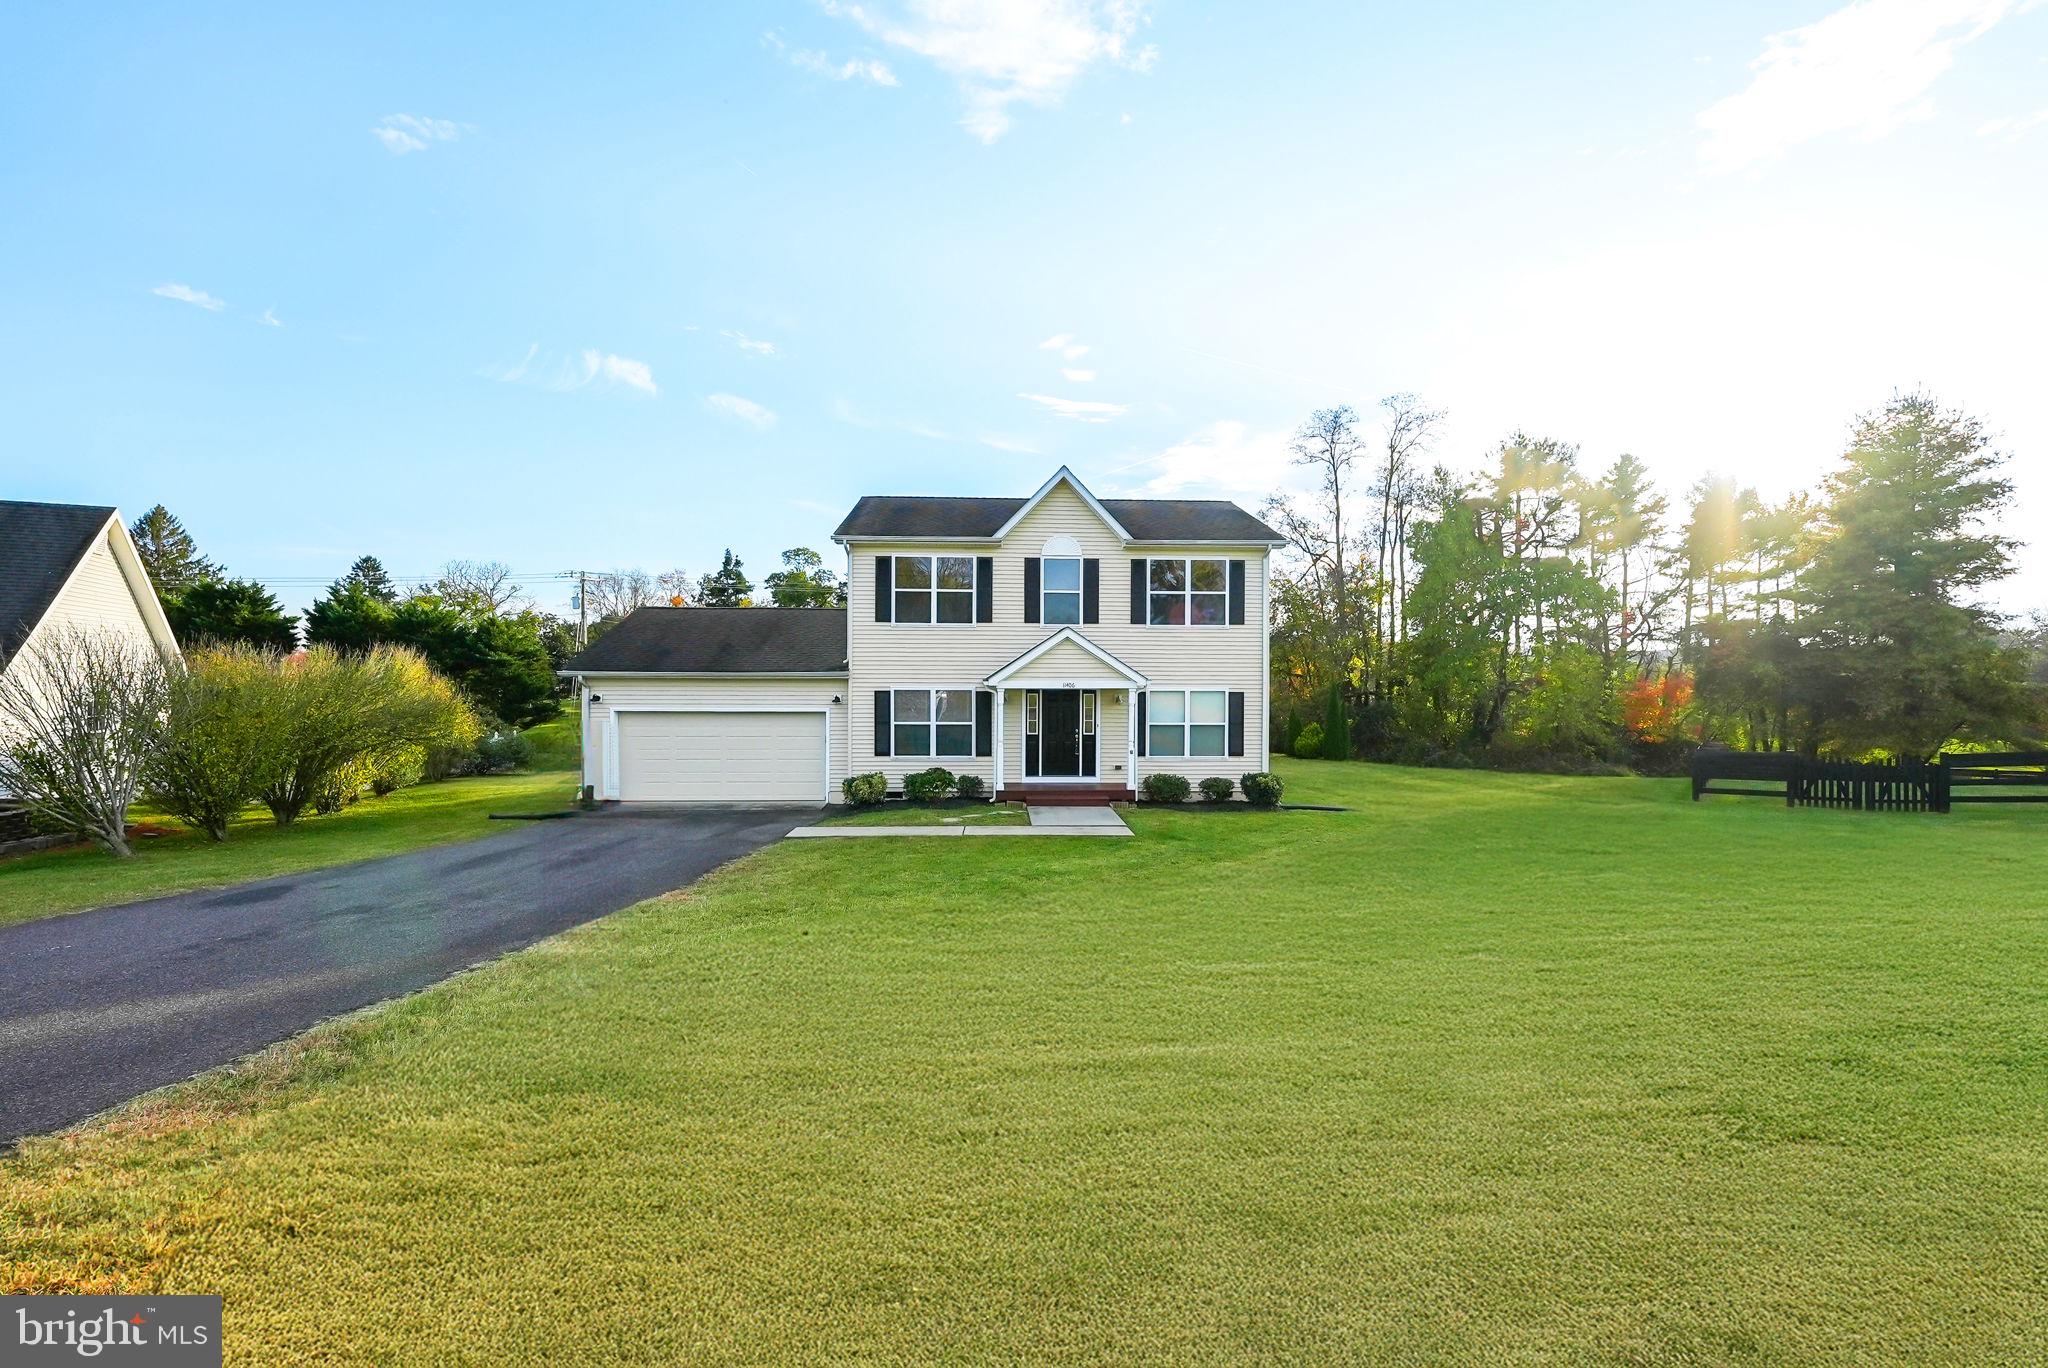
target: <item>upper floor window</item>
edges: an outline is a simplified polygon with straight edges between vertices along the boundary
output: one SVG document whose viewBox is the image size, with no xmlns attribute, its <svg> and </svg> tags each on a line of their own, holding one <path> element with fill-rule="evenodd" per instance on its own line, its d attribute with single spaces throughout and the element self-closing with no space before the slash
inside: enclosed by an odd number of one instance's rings
<svg viewBox="0 0 2048 1368">
<path fill-rule="evenodd" d="M 1078 557 L 1050 557 L 1042 559 L 1042 601 L 1041 622 L 1054 625 L 1073 625 L 1082 623 L 1082 560 Z"/>
<path fill-rule="evenodd" d="M 975 619 L 976 558 L 971 556 L 898 556 L 893 559 L 894 622 L 909 623 L 972 624 Z"/>
<path fill-rule="evenodd" d="M 1227 625 L 1229 618 L 1228 592 L 1229 570 L 1226 559 L 1154 559 L 1148 560 L 1148 624 L 1153 625 Z"/>
</svg>

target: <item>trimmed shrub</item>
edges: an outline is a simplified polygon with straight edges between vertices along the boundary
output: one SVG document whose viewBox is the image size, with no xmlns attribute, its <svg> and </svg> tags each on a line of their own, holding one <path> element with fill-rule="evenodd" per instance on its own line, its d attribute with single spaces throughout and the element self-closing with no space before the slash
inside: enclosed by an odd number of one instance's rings
<svg viewBox="0 0 2048 1368">
<path fill-rule="evenodd" d="M 1246 799 L 1253 807 L 1270 808 L 1278 804 L 1284 791 L 1284 785 L 1280 777 L 1270 772 L 1254 772 L 1241 775 L 1240 786 Z"/>
<path fill-rule="evenodd" d="M 1197 786 L 1205 803 L 1220 804 L 1229 802 L 1235 790 L 1235 785 L 1231 779 L 1220 777 L 1209 777 L 1201 780 Z"/>
<path fill-rule="evenodd" d="M 490 732 L 476 744 L 477 773 L 493 773 L 528 767 L 532 756 L 532 743 L 520 732 L 508 729 Z"/>
<path fill-rule="evenodd" d="M 848 777 L 842 784 L 842 791 L 848 803 L 854 806 L 873 806 L 883 802 L 887 792 L 887 776 L 881 772 L 869 772 Z"/>
<path fill-rule="evenodd" d="M 1320 723 L 1310 722 L 1305 725 L 1296 737 L 1291 752 L 1297 759 L 1323 759 L 1324 749 L 1324 732 Z"/>
<path fill-rule="evenodd" d="M 907 798 L 918 802 L 935 803 L 943 800 L 953 789 L 957 781 L 955 775 L 942 767 L 933 767 L 924 771 L 906 776 L 904 783 L 904 791 Z"/>
<path fill-rule="evenodd" d="M 1175 774 L 1158 773 L 1147 775 L 1142 782 L 1142 790 L 1148 802 L 1175 804 L 1186 802 L 1192 790 L 1189 779 Z"/>
<path fill-rule="evenodd" d="M 980 776 L 972 774 L 962 774 L 957 777 L 954 788 L 960 798 L 970 800 L 979 800 L 985 797 L 986 785 Z"/>
</svg>

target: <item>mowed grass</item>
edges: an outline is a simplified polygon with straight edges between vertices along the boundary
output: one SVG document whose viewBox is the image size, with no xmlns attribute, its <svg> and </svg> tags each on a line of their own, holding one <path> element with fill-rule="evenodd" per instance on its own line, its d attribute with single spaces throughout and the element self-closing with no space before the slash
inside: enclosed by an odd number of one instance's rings
<svg viewBox="0 0 2048 1368">
<path fill-rule="evenodd" d="M 1350 805 L 1352 813 L 1132 810 L 1135 841 L 788 842 L 660 899 L 72 1135 L 34 1142 L 0 1166 L 0 1236 L 12 1290 L 111 1287 L 224 1294 L 232 1363 L 1943 1363 L 2040 1362 L 2048 1320 L 2048 811 L 1871 816 L 1726 800 L 1693 807 L 1681 782 L 1530 777 L 1291 763 L 1289 799 Z"/>
<path fill-rule="evenodd" d="M 929 825 L 1029 825 L 1029 815 L 1022 803 L 983 803 L 972 806 L 928 805 L 905 801 L 891 801 L 879 806 L 841 810 L 819 819 L 822 825 L 922 826 Z"/>
<path fill-rule="evenodd" d="M 533 812 L 565 808 L 575 797 L 574 775 L 533 773 L 449 780 L 400 790 L 386 797 L 368 797 L 332 816 L 306 815 L 289 827 L 278 827 L 264 808 L 252 807 L 230 828 L 228 841 L 216 844 L 168 819 L 137 811 L 136 820 L 161 821 L 173 834 L 138 838 L 135 857 L 121 861 L 93 847 L 73 847 L 0 861 L 0 926 L 43 916 L 356 861 L 489 834 L 505 829 L 487 819 L 492 812 Z"/>
</svg>

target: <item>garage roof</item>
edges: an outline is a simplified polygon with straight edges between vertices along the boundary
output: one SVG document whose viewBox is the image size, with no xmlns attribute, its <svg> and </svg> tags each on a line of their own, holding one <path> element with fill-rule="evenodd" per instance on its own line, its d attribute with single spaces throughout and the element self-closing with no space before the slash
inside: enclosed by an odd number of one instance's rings
<svg viewBox="0 0 2048 1368">
<path fill-rule="evenodd" d="M 565 664 L 562 674 L 648 673 L 653 674 L 845 674 L 847 667 L 847 617 L 844 608 L 749 608 L 652 606 L 636 609 Z"/>
</svg>

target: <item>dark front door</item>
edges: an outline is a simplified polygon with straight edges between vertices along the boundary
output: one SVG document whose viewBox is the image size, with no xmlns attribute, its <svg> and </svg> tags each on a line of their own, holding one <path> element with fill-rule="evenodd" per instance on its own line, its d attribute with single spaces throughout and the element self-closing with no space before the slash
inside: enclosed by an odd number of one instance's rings
<svg viewBox="0 0 2048 1368">
<path fill-rule="evenodd" d="M 1082 774 L 1080 738 L 1081 710 L 1079 690 L 1044 690 L 1041 695 L 1040 736 L 1040 775 L 1047 777 L 1078 777 Z"/>
</svg>

